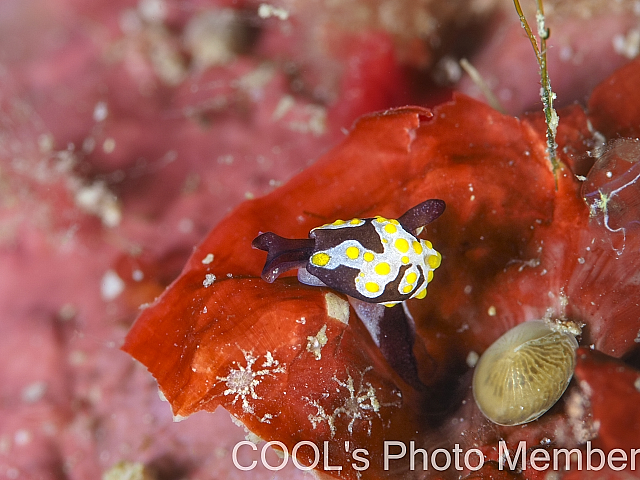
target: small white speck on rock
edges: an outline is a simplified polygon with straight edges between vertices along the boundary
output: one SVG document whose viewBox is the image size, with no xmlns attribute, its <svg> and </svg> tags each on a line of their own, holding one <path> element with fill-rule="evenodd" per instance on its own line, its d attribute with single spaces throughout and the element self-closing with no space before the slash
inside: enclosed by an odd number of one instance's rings
<svg viewBox="0 0 640 480">
<path fill-rule="evenodd" d="M 151 23 L 159 24 L 163 22 L 167 15 L 168 8 L 164 0 L 141 0 L 138 4 L 138 10 L 141 17 L 145 20 Z"/>
<path fill-rule="evenodd" d="M 47 388 L 47 383 L 43 381 L 37 381 L 28 385 L 22 390 L 21 395 L 23 402 L 31 404 L 31 403 L 35 403 L 42 399 L 46 392 Z"/>
<path fill-rule="evenodd" d="M 112 270 L 108 270 L 103 276 L 101 283 L 101 296 L 103 300 L 108 301 L 114 300 L 116 298 L 124 291 L 125 285 L 124 281 L 120 278 L 116 272 Z"/>
<path fill-rule="evenodd" d="M 468 367 L 473 368 L 477 363 L 479 359 L 479 357 L 478 353 L 474 351 L 470 351 L 467 356 L 466 358 L 466 362 L 468 366 Z"/>
<path fill-rule="evenodd" d="M 283 8 L 277 7 L 265 3 L 261 3 L 258 9 L 258 16 L 263 19 L 271 17 L 275 17 L 281 20 L 287 20 L 289 17 L 289 11 Z"/>
<path fill-rule="evenodd" d="M 179 221 L 178 226 L 178 230 L 182 233 L 187 234 L 192 232 L 194 228 L 194 221 L 188 218 L 183 218 Z"/>
<path fill-rule="evenodd" d="M 102 476 L 102 480 L 154 480 L 156 477 L 145 465 L 139 462 L 124 461 L 120 461 L 104 472 Z"/>
<path fill-rule="evenodd" d="M 38 138 L 38 143 L 39 149 L 41 153 L 51 153 L 55 146 L 55 140 L 54 136 L 50 133 L 42 133 Z"/>
<path fill-rule="evenodd" d="M 72 320 L 77 314 L 77 309 L 72 303 L 67 303 L 62 306 L 58 312 L 58 315 L 61 320 L 66 321 Z"/>
<path fill-rule="evenodd" d="M 101 218 L 103 224 L 108 227 L 114 227 L 120 224 L 122 213 L 117 198 L 106 186 L 103 182 L 97 181 L 90 185 L 79 186 L 75 194 L 75 201 L 77 206 L 88 213 L 94 214 Z"/>
<path fill-rule="evenodd" d="M 102 122 L 107 118 L 108 114 L 108 110 L 107 103 L 103 101 L 99 101 L 94 108 L 93 114 L 93 118 L 95 122 Z"/>
<path fill-rule="evenodd" d="M 210 286 L 215 282 L 216 278 L 214 274 L 207 274 L 205 275 L 205 279 L 203 282 L 203 286 L 206 288 Z"/>
<path fill-rule="evenodd" d="M 116 143 L 115 139 L 111 138 L 108 138 L 104 140 L 103 145 L 102 147 L 104 152 L 108 154 L 113 152 L 114 151 L 116 147 Z"/>
<path fill-rule="evenodd" d="M 31 441 L 33 437 L 30 431 L 25 429 L 21 429 L 17 431 L 16 431 L 14 435 L 14 441 L 16 445 L 21 446 L 28 445 Z"/>
</svg>

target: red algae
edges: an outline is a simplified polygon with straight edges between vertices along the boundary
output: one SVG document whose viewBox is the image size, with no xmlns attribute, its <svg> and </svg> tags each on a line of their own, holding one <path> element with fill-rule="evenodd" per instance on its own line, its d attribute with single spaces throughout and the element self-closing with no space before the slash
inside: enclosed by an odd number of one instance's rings
<svg viewBox="0 0 640 480">
<path fill-rule="evenodd" d="M 592 422 L 597 424 L 598 437 L 594 442 L 599 447 L 608 451 L 615 448 L 627 450 L 637 449 L 640 442 L 640 413 L 637 406 L 640 401 L 640 370 L 634 368 L 615 358 L 606 355 L 600 352 L 583 348 L 578 351 L 575 377 L 590 407 Z"/>
<path fill-rule="evenodd" d="M 324 455 L 344 468 L 331 474 L 344 478 L 376 478 L 413 475 L 401 461 L 393 472 L 382 468 L 382 440 L 417 441 L 422 447 L 483 445 L 496 447 L 501 437 L 514 449 L 522 440 L 538 443 L 549 438 L 553 445 L 572 448 L 585 440 L 568 433 L 556 439 L 556 433 L 570 424 L 560 406 L 525 428 L 490 426 L 470 402 L 466 361 L 471 352 L 481 352 L 510 327 L 534 318 L 566 318 L 585 324 L 583 342 L 593 343 L 598 350 L 619 357 L 633 350 L 640 316 L 637 286 L 632 277 L 640 261 L 634 229 L 623 253 L 611 247 L 607 230 L 590 217 L 588 205 L 580 194 L 581 181 L 574 173 L 590 169 L 589 153 L 597 140 L 586 121 L 599 122 L 598 111 L 585 114 L 574 106 L 560 112 L 559 159 L 562 163 L 557 188 L 546 156 L 543 123 L 536 115 L 517 121 L 465 96 L 460 95 L 431 111 L 413 106 L 361 117 L 345 140 L 316 163 L 269 196 L 242 204 L 199 245 L 182 274 L 157 301 L 143 312 L 129 334 L 124 348 L 150 369 L 178 417 L 222 405 L 262 439 L 282 441 L 290 450 L 298 440 L 332 445 Z M 431 387 L 426 395 L 404 384 L 387 366 L 352 309 L 338 319 L 329 312 L 329 295 L 347 312 L 346 298 L 321 288 L 304 286 L 286 275 L 269 285 L 258 279 L 265 255 L 250 248 L 251 240 L 262 231 L 273 231 L 290 238 L 303 238 L 312 227 L 337 219 L 381 215 L 393 218 L 426 198 L 442 198 L 447 204 L 446 213 L 423 234 L 444 256 L 426 300 L 407 302 L 417 328 L 416 352 L 423 382 Z M 370 454 L 371 467 L 359 473 L 351 465 L 354 448 L 365 448 Z M 494 478 L 489 463 L 472 478 Z M 621 118 L 632 125 L 634 105 Z M 451 418 L 462 418 L 455 428 L 446 427 Z M 212 253 L 214 261 L 202 263 Z"/>
<path fill-rule="evenodd" d="M 618 70 L 615 74 L 606 79 L 591 95 L 588 104 L 588 109 L 591 115 L 593 128 L 601 133 L 608 139 L 613 139 L 623 137 L 638 137 L 640 133 L 640 126 L 637 121 L 640 114 L 640 93 L 635 87 L 640 79 L 639 66 L 640 60 L 636 59 Z"/>
</svg>

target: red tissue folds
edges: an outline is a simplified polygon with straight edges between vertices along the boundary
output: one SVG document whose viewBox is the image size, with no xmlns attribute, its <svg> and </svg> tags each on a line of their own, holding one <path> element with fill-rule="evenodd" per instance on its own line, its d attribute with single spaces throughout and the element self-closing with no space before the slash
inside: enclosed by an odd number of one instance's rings
<svg viewBox="0 0 640 480">
<path fill-rule="evenodd" d="M 511 447 L 523 439 L 534 446 L 547 438 L 562 448 L 582 448 L 586 440 L 598 440 L 598 429 L 578 430 L 575 423 L 589 424 L 597 414 L 604 429 L 607 425 L 606 399 L 617 391 L 608 384 L 629 380 L 624 376 L 601 375 L 603 358 L 623 358 L 635 366 L 640 325 L 640 238 L 636 219 L 640 217 L 635 185 L 637 158 L 619 161 L 608 170 L 606 160 L 627 144 L 637 153 L 637 144 L 627 139 L 611 143 L 590 173 L 591 153 L 601 147 L 602 135 L 594 135 L 589 123 L 604 133 L 605 142 L 637 133 L 640 123 L 640 63 L 636 60 L 595 90 L 586 113 L 577 105 L 560 111 L 559 159 L 564 166 L 557 173 L 557 189 L 547 156 L 542 115 L 518 119 L 503 115 L 463 95 L 432 110 L 409 106 L 362 117 L 343 142 L 284 186 L 262 198 L 243 203 L 199 244 L 179 278 L 150 306 L 143 311 L 127 337 L 124 349 L 149 368 L 178 418 L 222 406 L 264 440 L 279 440 L 290 450 L 303 439 L 317 445 L 322 459 L 315 468 L 340 478 L 420 478 L 425 472 L 409 470 L 408 459 L 391 461 L 387 471 L 383 463 L 383 441 L 391 440 L 426 448 L 482 448 L 487 464 L 478 472 L 442 472 L 438 475 L 492 477 L 500 438 Z M 311 228 L 338 219 L 381 215 L 392 219 L 428 198 L 441 198 L 448 204 L 445 213 L 422 233 L 444 257 L 424 300 L 410 300 L 407 305 L 416 322 L 415 354 L 425 391 L 415 390 L 390 368 L 344 296 L 323 288 L 303 285 L 290 273 L 269 284 L 259 278 L 266 254 L 251 248 L 251 241 L 261 232 L 271 231 L 288 238 L 305 238 Z M 471 399 L 468 355 L 482 352 L 505 331 L 521 322 L 546 316 L 584 323 L 581 344 L 599 351 L 594 360 L 579 360 L 576 376 L 588 383 L 593 404 L 576 413 L 575 402 L 586 395 L 574 381 L 561 402 L 539 420 L 523 427 L 498 427 L 484 418 Z M 315 457 L 307 445 L 296 452 L 299 463 L 309 466 Z M 607 213 L 625 226 L 624 237 L 602 218 Z M 611 197 L 610 210 L 594 208 L 590 198 L 600 198 Z M 601 441 L 616 446 L 616 430 L 607 426 Z M 353 456 L 357 449 L 367 449 L 368 468 Z M 523 478 L 524 473 L 502 473 L 497 478 Z M 638 402 L 625 404 L 637 416 Z M 328 471 L 323 465 L 343 467 Z"/>
</svg>

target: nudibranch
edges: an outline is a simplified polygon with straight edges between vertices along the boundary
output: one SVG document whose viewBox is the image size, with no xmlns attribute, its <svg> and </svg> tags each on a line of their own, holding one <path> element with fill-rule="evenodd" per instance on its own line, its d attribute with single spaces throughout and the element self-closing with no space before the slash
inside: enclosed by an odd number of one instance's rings
<svg viewBox="0 0 640 480">
<path fill-rule="evenodd" d="M 263 233 L 254 239 L 251 246 L 268 252 L 261 277 L 271 284 L 283 272 L 297 268 L 299 281 L 307 285 L 327 287 L 347 295 L 352 306 L 388 362 L 405 381 L 417 388 L 422 387 L 413 350 L 415 326 L 404 302 L 411 298 L 421 299 L 425 297 L 428 283 L 433 279 L 433 271 L 441 264 L 441 256 L 429 241 L 418 238 L 424 227 L 444 213 L 445 201 L 431 198 L 410 209 L 397 219 L 389 219 L 379 216 L 372 218 L 340 220 L 311 229 L 308 239 L 286 239 L 271 232 Z"/>
<path fill-rule="evenodd" d="M 270 284 L 284 271 L 298 268 L 298 278 L 301 283 L 317 286 L 326 286 L 363 302 L 383 304 L 390 307 L 412 298 L 425 298 L 427 285 L 433 279 L 433 271 L 440 265 L 441 257 L 429 241 L 417 238 L 423 227 L 436 219 L 444 212 L 445 202 L 438 199 L 430 199 L 410 209 L 398 219 L 389 219 L 379 216 L 363 219 L 339 220 L 311 229 L 308 239 L 287 239 L 270 232 L 259 235 L 252 243 L 253 247 L 269 252 L 261 277 Z"/>
</svg>

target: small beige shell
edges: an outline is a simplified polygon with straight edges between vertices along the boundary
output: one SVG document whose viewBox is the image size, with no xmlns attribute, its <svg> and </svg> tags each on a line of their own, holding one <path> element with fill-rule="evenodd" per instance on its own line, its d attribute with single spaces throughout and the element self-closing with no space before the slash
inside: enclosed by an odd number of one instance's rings
<svg viewBox="0 0 640 480">
<path fill-rule="evenodd" d="M 473 395 L 480 410 L 493 422 L 502 425 L 518 425 L 535 420 L 551 408 L 564 393 L 574 372 L 575 362 L 575 354 L 578 344 L 573 334 L 565 328 L 557 328 L 552 324 L 542 320 L 525 322 L 511 329 L 492 344 L 481 357 L 476 366 L 473 379 Z"/>
</svg>

